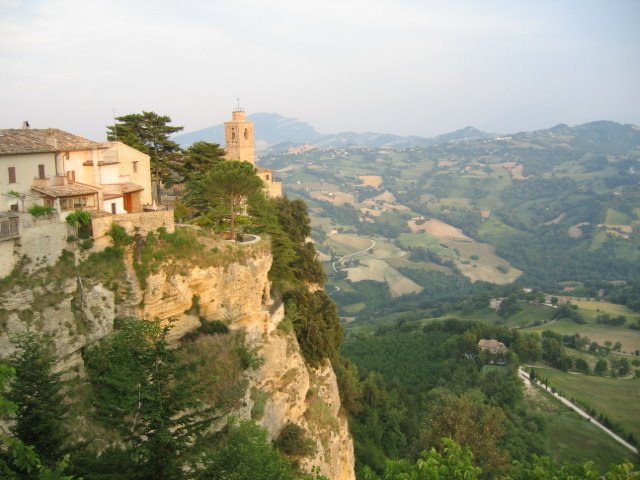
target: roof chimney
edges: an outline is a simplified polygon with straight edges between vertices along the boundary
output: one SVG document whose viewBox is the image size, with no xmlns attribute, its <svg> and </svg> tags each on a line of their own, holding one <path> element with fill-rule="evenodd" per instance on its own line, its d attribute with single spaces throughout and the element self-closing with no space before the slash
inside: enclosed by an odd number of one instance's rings
<svg viewBox="0 0 640 480">
<path fill-rule="evenodd" d="M 22 123 L 22 127 L 20 128 L 25 129 L 29 129 L 30 127 L 30 125 L 28 121 L 23 121 Z"/>
</svg>

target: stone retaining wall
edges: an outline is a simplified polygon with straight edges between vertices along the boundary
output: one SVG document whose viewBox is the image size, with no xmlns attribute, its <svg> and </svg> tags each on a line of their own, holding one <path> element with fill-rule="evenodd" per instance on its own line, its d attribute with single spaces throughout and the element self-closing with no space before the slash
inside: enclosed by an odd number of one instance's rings
<svg viewBox="0 0 640 480">
<path fill-rule="evenodd" d="M 111 227 L 114 222 L 124 228 L 129 235 L 138 233 L 145 236 L 150 232 L 155 231 L 159 228 L 164 227 L 168 232 L 172 233 L 175 229 L 173 210 L 160 210 L 162 211 L 133 213 L 118 215 L 111 215 L 92 219 L 93 235 L 94 239 L 100 238 L 106 236 Z"/>
</svg>

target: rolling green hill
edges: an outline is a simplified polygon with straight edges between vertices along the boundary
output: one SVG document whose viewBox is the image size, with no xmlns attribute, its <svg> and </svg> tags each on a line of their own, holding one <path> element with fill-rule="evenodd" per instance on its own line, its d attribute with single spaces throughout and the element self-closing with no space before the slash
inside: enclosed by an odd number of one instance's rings
<svg viewBox="0 0 640 480">
<path fill-rule="evenodd" d="M 627 281 L 640 278 L 640 127 L 609 122 L 594 122 L 573 127 L 559 125 L 550 129 L 492 138 L 459 140 L 412 148 L 316 148 L 300 154 L 270 154 L 262 157 L 260 164 L 274 169 L 285 183 L 288 195 L 303 197 L 309 204 L 318 248 L 329 254 L 335 263 L 344 253 L 334 250 L 327 238 L 339 231 L 366 238 L 384 238 L 406 253 L 384 262 L 428 291 L 424 283 L 432 283 L 433 278 L 417 279 L 415 271 L 462 278 L 458 283 L 485 281 L 500 284 L 516 280 L 522 285 L 554 292 L 561 282 Z M 350 274 L 352 266 L 338 263 L 329 272 L 329 283 L 343 281 L 360 282 Z M 386 288 L 393 292 L 393 284 L 387 284 Z M 351 297 L 352 304 L 360 301 Z"/>
</svg>

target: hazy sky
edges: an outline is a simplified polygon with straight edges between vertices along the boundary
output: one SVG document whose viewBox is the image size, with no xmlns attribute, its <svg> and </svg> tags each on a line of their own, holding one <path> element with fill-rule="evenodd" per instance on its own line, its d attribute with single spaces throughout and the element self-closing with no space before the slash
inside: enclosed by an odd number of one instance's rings
<svg viewBox="0 0 640 480">
<path fill-rule="evenodd" d="M 489 131 L 508 132 L 548 127 L 560 123 L 574 124 L 603 119 L 640 124 L 640 0 L 517 1 L 319 0 L 0 0 L 0 128 L 17 128 L 24 119 L 36 128 L 57 127 L 100 141 L 112 116 L 149 110 L 169 116 L 189 132 L 225 121 L 239 96 L 247 112 L 273 112 L 307 121 L 323 134 L 348 130 L 431 136 L 470 125 Z"/>
</svg>

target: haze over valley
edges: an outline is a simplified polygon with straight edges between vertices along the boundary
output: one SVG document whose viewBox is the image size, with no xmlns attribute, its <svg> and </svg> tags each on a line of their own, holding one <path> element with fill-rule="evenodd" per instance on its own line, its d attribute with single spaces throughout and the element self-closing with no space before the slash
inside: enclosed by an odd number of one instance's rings
<svg viewBox="0 0 640 480">
<path fill-rule="evenodd" d="M 601 480 L 640 480 L 640 3 L 636 0 L 447 1 L 381 0 L 268 1 L 0 0 L 0 478 L 27 480 Z"/>
</svg>

